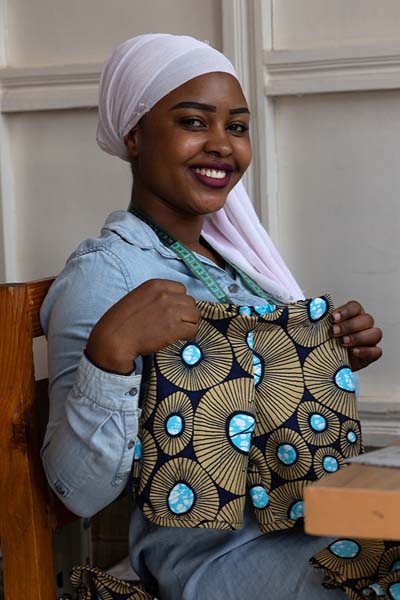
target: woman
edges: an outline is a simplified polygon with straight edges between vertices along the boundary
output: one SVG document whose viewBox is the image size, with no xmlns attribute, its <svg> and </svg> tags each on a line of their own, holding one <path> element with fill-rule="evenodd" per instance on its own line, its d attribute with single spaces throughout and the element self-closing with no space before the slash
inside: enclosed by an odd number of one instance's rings
<svg viewBox="0 0 400 600">
<path fill-rule="evenodd" d="M 301 292 L 257 220 L 240 180 L 251 159 L 248 106 L 230 61 L 208 45 L 188 37 L 158 34 L 135 37 L 118 47 L 104 65 L 100 89 L 98 143 L 106 151 L 131 163 L 134 181 L 130 211 L 114 212 L 107 220 L 100 237 L 83 242 L 71 257 L 50 291 L 42 310 L 42 323 L 48 337 L 51 412 L 42 454 L 49 484 L 74 513 L 89 517 L 115 499 L 126 486 L 134 455 L 143 364 L 142 359 L 180 340 L 194 340 L 201 318 L 195 299 L 216 301 L 212 293 L 172 248 L 166 246 L 143 218 L 151 220 L 190 250 L 222 291 L 237 305 L 265 305 L 267 301 L 280 303 L 302 298 Z M 254 598 L 343 598 L 341 590 L 328 591 L 320 587 L 320 579 L 306 563 L 313 553 L 324 545 L 324 540 L 308 537 L 300 529 L 263 535 L 247 506 L 244 528 L 234 531 L 161 527 L 146 519 L 138 507 L 133 510 L 130 531 L 130 553 L 133 566 L 149 589 L 156 592 L 160 600 L 242 598 L 244 594 Z M 380 357 L 380 332 L 358 302 L 352 301 L 335 310 L 332 335 L 339 338 L 349 351 L 353 371 L 365 366 Z M 243 272 L 259 285 L 250 287 Z"/>
</svg>

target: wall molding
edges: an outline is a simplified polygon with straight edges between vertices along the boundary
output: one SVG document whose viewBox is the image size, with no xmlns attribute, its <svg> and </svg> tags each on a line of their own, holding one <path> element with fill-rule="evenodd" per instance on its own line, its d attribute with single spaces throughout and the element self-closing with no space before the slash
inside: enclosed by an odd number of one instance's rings
<svg viewBox="0 0 400 600">
<path fill-rule="evenodd" d="M 67 65 L 54 65 L 41 67 L 23 68 L 17 68 L 9 67 L 0 69 L 0 112 L 5 113 L 51 110 L 87 108 L 96 108 L 98 103 L 98 88 L 100 77 L 101 63 L 79 63 Z"/>
<path fill-rule="evenodd" d="M 367 398 L 359 401 L 359 413 L 362 426 L 364 441 L 367 446 L 373 446 L 378 447 L 389 444 L 400 438 L 400 402 L 375 400 Z"/>
<path fill-rule="evenodd" d="M 284 51 L 268 50 L 263 51 L 264 91 L 267 97 L 287 95 L 358 91 L 400 89 L 400 44 L 393 45 Z M 77 63 L 66 65 L 54 65 L 39 67 L 10 67 L 0 68 L 0 112 L 5 113 L 48 110 L 96 108 L 101 67 L 101 63 Z M 257 16 L 266 12 L 265 3 L 249 3 L 244 0 L 223 0 L 223 38 L 224 50 L 234 63 L 251 102 L 255 102 L 257 82 L 257 57 L 260 44 L 254 49 L 254 38 L 257 34 Z"/>
<path fill-rule="evenodd" d="M 390 44 L 392 45 L 340 47 L 285 51 L 269 50 L 264 51 L 265 83 L 264 91 L 267 96 L 274 96 L 322 93 L 400 89 L 400 44 Z"/>
</svg>

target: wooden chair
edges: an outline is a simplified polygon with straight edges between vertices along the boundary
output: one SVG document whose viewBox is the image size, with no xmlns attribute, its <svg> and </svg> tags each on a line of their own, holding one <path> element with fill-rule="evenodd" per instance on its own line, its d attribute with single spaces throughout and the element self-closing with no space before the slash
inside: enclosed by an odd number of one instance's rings
<svg viewBox="0 0 400 600">
<path fill-rule="evenodd" d="M 0 541 L 3 557 L 5 600 L 56 600 L 52 546 L 52 532 L 76 518 L 59 502 L 46 483 L 39 454 L 43 432 L 40 423 L 40 416 L 48 410 L 47 382 L 34 383 L 33 338 L 43 335 L 39 319 L 39 309 L 53 278 L 28 283 L 0 285 Z"/>
</svg>

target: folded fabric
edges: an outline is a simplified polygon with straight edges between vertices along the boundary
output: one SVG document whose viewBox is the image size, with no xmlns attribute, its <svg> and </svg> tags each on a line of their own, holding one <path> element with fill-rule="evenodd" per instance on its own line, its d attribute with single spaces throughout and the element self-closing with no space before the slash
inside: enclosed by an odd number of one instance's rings
<svg viewBox="0 0 400 600">
<path fill-rule="evenodd" d="M 260 528 L 265 532 L 292 527 L 303 514 L 303 490 L 305 485 L 339 469 L 347 457 L 357 454 L 363 449 L 355 399 L 355 387 L 346 350 L 330 335 L 332 302 L 328 295 L 313 299 L 280 306 L 270 305 L 247 307 L 198 301 L 197 305 L 202 315 L 198 336 L 191 342 L 180 341 L 157 353 L 152 361 L 148 386 L 143 398 L 142 413 L 134 463 L 134 478 L 136 482 L 136 501 L 147 518 L 159 525 L 165 526 L 237 529 L 242 526 L 245 497 L 249 493 Z"/>
</svg>

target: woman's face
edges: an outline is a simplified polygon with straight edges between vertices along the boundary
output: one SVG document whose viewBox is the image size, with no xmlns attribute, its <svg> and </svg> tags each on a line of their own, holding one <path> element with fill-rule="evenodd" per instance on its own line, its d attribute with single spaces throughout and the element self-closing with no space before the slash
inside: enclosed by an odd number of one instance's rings
<svg viewBox="0 0 400 600">
<path fill-rule="evenodd" d="M 228 193 L 241 178 L 251 161 L 251 148 L 249 136 L 249 111 L 240 85 L 233 76 L 223 73 L 210 73 L 192 79 L 163 98 L 147 113 L 138 126 L 126 138 L 127 147 L 133 162 L 135 201 L 139 201 L 141 207 L 154 210 L 159 203 L 166 204 L 176 212 L 189 215 L 204 215 L 220 209 L 224 204 Z"/>
</svg>

